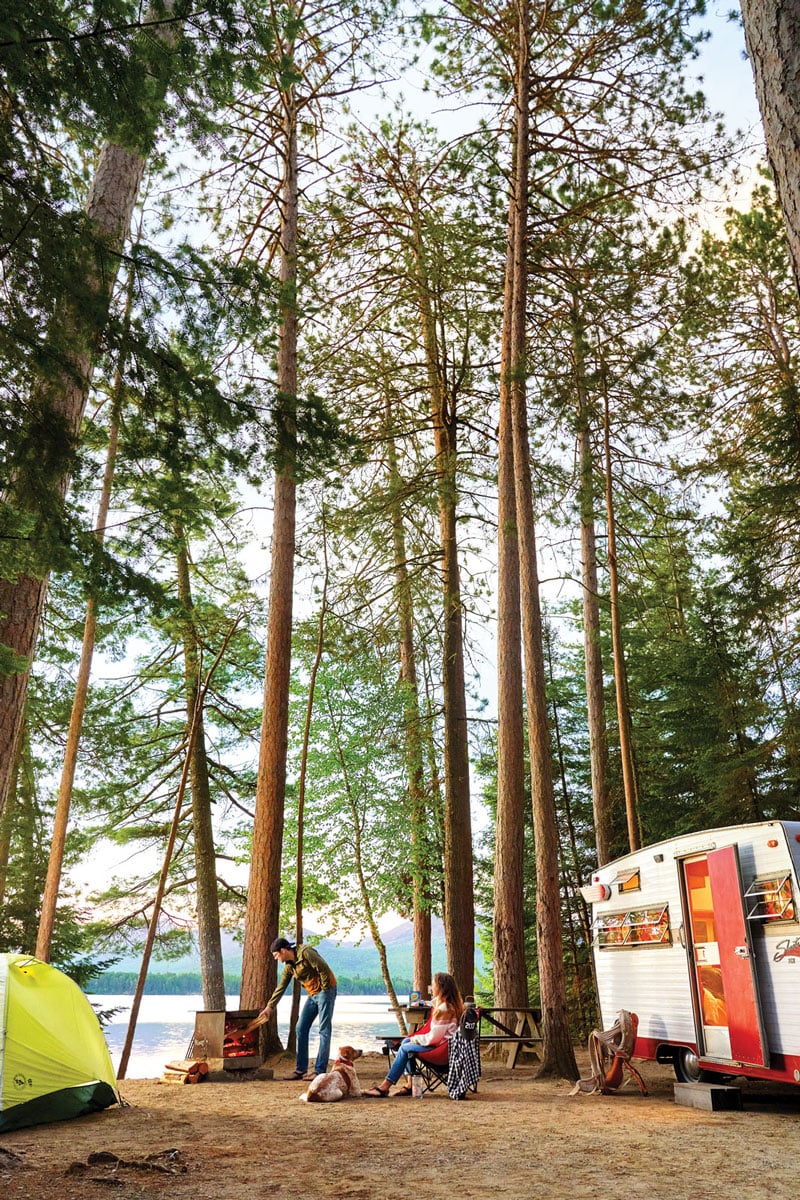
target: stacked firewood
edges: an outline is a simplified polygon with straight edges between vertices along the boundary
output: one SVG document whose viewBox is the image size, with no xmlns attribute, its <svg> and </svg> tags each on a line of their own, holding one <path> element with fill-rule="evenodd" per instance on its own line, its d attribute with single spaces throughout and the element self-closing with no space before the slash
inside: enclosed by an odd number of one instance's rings
<svg viewBox="0 0 800 1200">
<path fill-rule="evenodd" d="M 209 1070 L 208 1063 L 204 1060 L 186 1059 L 182 1060 L 174 1060 L 165 1064 L 165 1071 L 161 1078 L 161 1082 L 173 1084 L 196 1084 L 202 1082 Z"/>
</svg>

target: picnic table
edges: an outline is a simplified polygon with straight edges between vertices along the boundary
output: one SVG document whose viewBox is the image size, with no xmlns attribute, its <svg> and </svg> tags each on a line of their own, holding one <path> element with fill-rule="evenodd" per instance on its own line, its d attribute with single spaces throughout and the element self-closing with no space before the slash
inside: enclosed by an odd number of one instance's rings
<svg viewBox="0 0 800 1200">
<path fill-rule="evenodd" d="M 399 1005 L 399 1010 L 403 1013 L 408 1029 L 409 1035 L 415 1033 L 424 1024 L 428 1017 L 432 1006 L 430 1003 L 420 1003 L 416 1004 Z M 396 1010 L 391 1007 L 388 1011 L 396 1014 Z"/>
<path fill-rule="evenodd" d="M 484 1007 L 479 1005 L 480 1019 L 479 1034 L 481 1046 L 488 1045 L 508 1045 L 506 1064 L 511 1070 L 516 1066 L 520 1051 L 525 1050 L 535 1053 L 543 1040 L 540 1029 L 541 1011 L 535 1008 Z"/>
<path fill-rule="evenodd" d="M 508 1047 L 506 1065 L 512 1070 L 517 1064 L 520 1052 L 524 1051 L 536 1054 L 542 1042 L 540 1027 L 541 1011 L 533 1007 L 524 1008 L 492 1007 L 477 1005 L 480 1016 L 479 1035 L 481 1047 L 495 1045 Z M 411 1035 L 424 1024 L 430 1012 L 431 1004 L 400 1005 Z M 390 1037 L 378 1037 L 384 1044 L 384 1053 L 388 1054 L 390 1047 L 394 1048 L 399 1039 L 398 1034 Z"/>
</svg>

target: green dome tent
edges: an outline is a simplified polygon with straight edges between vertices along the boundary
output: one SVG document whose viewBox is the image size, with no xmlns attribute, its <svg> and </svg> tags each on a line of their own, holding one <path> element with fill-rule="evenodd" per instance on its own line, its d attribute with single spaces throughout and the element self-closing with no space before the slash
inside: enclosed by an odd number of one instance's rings
<svg viewBox="0 0 800 1200">
<path fill-rule="evenodd" d="M 0 1132 L 25 1126 L 65 1119 L 102 1109 L 117 1102 L 116 1082 L 110 1057 L 97 1016 L 80 988 L 59 970 L 32 957 L 18 954 L 0 954 Z"/>
</svg>

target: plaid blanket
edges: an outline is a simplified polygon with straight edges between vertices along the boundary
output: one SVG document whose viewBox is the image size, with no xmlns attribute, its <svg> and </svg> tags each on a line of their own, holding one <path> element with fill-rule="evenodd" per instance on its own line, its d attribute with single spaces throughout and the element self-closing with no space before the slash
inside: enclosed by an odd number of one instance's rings
<svg viewBox="0 0 800 1200">
<path fill-rule="evenodd" d="M 470 1089 L 475 1090 L 481 1073 L 479 1042 L 477 1037 L 466 1039 L 459 1028 L 450 1039 L 448 1079 L 447 1083 L 450 1099 L 462 1099 Z"/>
</svg>

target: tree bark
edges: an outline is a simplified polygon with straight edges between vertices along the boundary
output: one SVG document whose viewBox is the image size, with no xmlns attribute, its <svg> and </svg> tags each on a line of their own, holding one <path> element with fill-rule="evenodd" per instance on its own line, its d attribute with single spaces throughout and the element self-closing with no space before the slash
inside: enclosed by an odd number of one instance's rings
<svg viewBox="0 0 800 1200">
<path fill-rule="evenodd" d="M 42 962 L 49 962 L 52 937 L 60 885 L 64 851 L 82 726 L 87 704 L 89 683 L 96 636 L 97 610 L 95 598 L 89 597 L 87 604 L 82 646 L 66 743 L 59 790 L 53 824 L 50 856 L 40 916 L 35 954 Z M 105 472 L 98 513 L 96 532 L 98 539 L 102 541 L 109 506 L 118 432 L 118 417 L 116 413 L 112 424 Z"/>
<path fill-rule="evenodd" d="M 403 1013 L 391 977 L 385 943 L 381 937 L 370 895 L 368 881 L 364 871 L 362 839 L 361 835 L 362 819 L 351 787 L 347 761 L 341 743 L 338 726 L 329 696 L 326 696 L 328 711 L 332 727 L 335 735 L 337 756 L 341 767 L 342 778 L 352 823 L 352 864 L 356 873 L 367 925 L 379 955 L 382 976 L 391 1007 L 395 1013 L 401 1032 L 405 1035 L 407 1031 Z"/>
<path fill-rule="evenodd" d="M 456 980 L 463 996 L 474 992 L 474 907 L 468 740 L 460 579 L 457 536 L 457 425 L 454 402 L 450 407 L 440 391 L 434 395 L 434 423 L 439 504 L 444 620 L 443 660 L 445 804 L 444 884 L 445 926 L 449 970 Z"/>
<path fill-rule="evenodd" d="M 639 818 L 638 789 L 633 752 L 632 727 L 619 598 L 619 587 L 616 542 L 616 528 L 611 467 L 609 407 L 607 392 L 604 391 L 604 429 L 609 587 L 616 700 L 620 749 L 629 847 L 631 851 L 641 848 L 641 838 Z"/>
<path fill-rule="evenodd" d="M 800 0 L 740 0 L 747 50 L 751 62 L 766 141 L 768 155 L 785 220 L 796 283 L 800 289 L 800 147 Z"/>
<path fill-rule="evenodd" d="M 402 481 L 399 473 L 393 427 L 391 400 L 387 392 L 385 404 L 387 453 L 389 472 L 389 498 L 393 540 L 393 553 L 398 616 L 398 641 L 400 664 L 400 686 L 403 697 L 406 770 L 408 775 L 413 903 L 412 920 L 414 939 L 413 986 L 426 997 L 432 981 L 431 952 L 431 898 L 427 884 L 428 866 L 426 827 L 426 803 L 423 766 L 422 730 L 414 638 L 414 608 L 408 570 L 405 531 L 401 499 Z"/>
<path fill-rule="evenodd" d="M 37 566 L 23 565 L 16 579 L 0 580 L 0 643 L 14 654 L 17 670 L 0 678 L 0 812 L 8 791 L 13 752 L 22 723 L 27 689 L 49 579 L 48 552 L 41 532 L 66 498 L 89 390 L 98 343 L 106 324 L 113 290 L 145 167 L 145 149 L 156 130 L 166 92 L 166 78 L 154 78 L 148 110 L 141 113 L 141 147 L 128 148 L 110 141 L 101 150 L 87 200 L 87 214 L 95 237 L 73 269 L 83 285 L 64 298 L 62 306 L 52 317 L 49 332 L 51 346 L 70 346 L 68 352 L 56 351 L 64 369 L 51 378 L 33 382 L 30 405 L 35 425 L 49 433 L 47 444 L 24 448 L 38 454 L 37 479 L 44 481 L 48 496 L 35 486 L 24 466 L 13 471 L 5 498 L 13 507 L 40 519 L 31 539 L 30 558 Z M 155 22 L 147 34 L 173 47 L 181 35 L 182 24 L 169 19 L 163 26 Z M 155 16 L 172 16 L 173 0 L 164 0 Z"/>
<path fill-rule="evenodd" d="M 310 676 L 304 723 L 298 782 L 297 841 L 295 899 L 295 940 L 298 945 L 303 941 L 304 912 L 304 853 L 305 805 L 308 753 L 317 679 L 325 645 L 325 629 L 329 575 L 324 505 L 322 511 L 324 575 L 318 620 L 317 643 Z M 293 986 L 291 1011 L 287 1047 L 292 1053 L 296 1048 L 296 1026 L 299 1013 L 301 988 Z"/>
<path fill-rule="evenodd" d="M 456 385 L 449 392 L 442 374 L 436 324 L 421 220 L 415 207 L 414 245 L 417 295 L 420 310 L 434 431 L 440 535 L 444 630 L 443 653 L 445 820 L 444 871 L 444 921 L 449 970 L 464 995 L 474 993 L 474 901 L 468 740 L 457 523 L 458 498 L 457 465 L 458 426 Z M 412 198 L 418 206 L 419 194 Z"/>
<path fill-rule="evenodd" d="M 182 606 L 182 629 L 184 649 L 184 673 L 188 723 L 197 722 L 189 758 L 196 876 L 196 901 L 203 1001 L 206 1010 L 225 1010 L 226 1002 L 217 882 L 216 851 L 212 819 L 212 803 L 205 738 L 203 708 L 200 695 L 201 677 L 200 648 L 194 620 L 194 610 L 189 567 L 189 553 L 184 529 L 180 521 L 175 521 L 175 528 L 178 596 Z"/>
<path fill-rule="evenodd" d="M 51 848 L 39 922 L 35 956 L 45 962 L 50 962 L 50 951 L 61 878 L 64 851 L 81 735 L 88 698 L 89 683 L 96 638 L 97 608 L 95 598 L 88 597 L 81 653 L 69 725 L 52 833 Z M 99 543 L 103 544 L 110 505 L 119 438 L 119 427 L 124 385 L 121 361 L 116 372 L 106 460 L 95 527 L 95 535 Z M 129 272 L 125 318 L 127 328 L 132 300 L 134 273 Z"/>
<path fill-rule="evenodd" d="M 15 755 L 15 761 L 11 776 L 11 782 L 5 805 L 0 812 L 0 906 L 2 906 L 6 894 L 12 837 L 15 814 L 17 806 L 17 794 L 22 744 L 21 738 L 19 747 Z"/>
<path fill-rule="evenodd" d="M 277 383 L 282 442 L 278 469 L 275 479 L 269 608 L 263 712 L 242 967 L 241 1007 L 262 1009 L 276 981 L 276 967 L 268 946 L 277 933 L 280 914 L 281 862 L 284 816 L 292 630 L 296 516 L 295 454 L 296 450 L 297 331 L 298 323 L 296 300 L 297 274 L 298 192 L 297 111 L 292 87 L 284 95 L 284 127 L 285 147 L 280 240 L 281 325 L 279 332 Z M 267 1053 L 281 1048 L 277 1033 L 277 1016 L 274 1012 L 265 1031 L 264 1049 Z"/>
<path fill-rule="evenodd" d="M 138 977 L 129 1017 L 129 1022 L 117 1072 L 117 1079 L 125 1078 L 151 955 L 157 932 L 158 922 L 165 893 L 168 875 L 181 819 L 183 801 L 189 776 L 192 750 L 197 733 L 199 716 L 202 711 L 206 693 L 216 670 L 238 625 L 238 617 L 231 627 L 222 644 L 204 682 L 198 689 L 196 707 L 189 726 L 183 766 L 179 782 L 170 830 L 153 903 L 153 909 L 149 923 Z"/>
<path fill-rule="evenodd" d="M 577 296 L 573 294 L 572 317 L 576 391 L 578 410 L 579 467 L 580 473 L 579 492 L 582 562 L 582 604 L 584 633 L 585 667 L 594 825 L 598 866 L 610 861 L 613 831 L 608 768 L 608 742 L 605 710 L 603 665 L 600 643 L 600 613 L 594 506 L 594 463 L 591 443 L 585 369 L 584 332 Z"/>
<path fill-rule="evenodd" d="M 525 676 L 537 886 L 537 941 L 543 1046 L 539 1074 L 578 1079 L 578 1074 L 569 1029 L 563 947 L 558 837 L 546 695 L 546 683 L 530 461 L 526 390 L 527 213 L 528 189 L 530 86 L 529 36 L 530 20 L 529 0 L 519 0 L 516 47 L 516 146 L 514 179 L 513 316 L 511 339 L 511 389 L 516 507 L 519 545 Z"/>
<path fill-rule="evenodd" d="M 577 913 L 580 929 L 580 945 L 590 969 L 592 997 L 597 997 L 597 982 L 593 954 L 585 952 L 587 947 L 591 947 L 592 939 L 590 910 L 579 891 L 582 876 L 578 846 L 578 840 L 567 781 L 567 774 L 561 735 L 558 705 L 554 699 L 552 705 L 552 729 L 559 774 L 565 830 L 560 851 L 562 861 L 565 893 L 571 898 L 568 920 L 569 937 L 574 974 L 573 979 L 573 992 L 579 1012 L 583 1034 L 587 1035 L 592 1025 L 596 1023 L 596 1000 L 592 1006 L 595 1013 L 590 1024 L 586 1018 L 580 968 L 581 955 L 575 932 L 575 925 L 572 913 Z M 552 685 L 554 681 L 551 641 L 548 639 L 547 650 L 548 679 Z M 563 842 L 568 842 L 571 874 L 567 867 L 567 856 Z"/>
<path fill-rule="evenodd" d="M 61 506 L 66 494 L 90 385 L 97 342 L 108 316 L 111 294 L 125 240 L 129 234 L 132 215 L 144 168 L 144 158 L 139 154 L 108 143 L 102 149 L 88 199 L 87 212 L 96 232 L 97 257 L 83 266 L 89 291 L 97 297 L 96 305 L 79 308 L 67 297 L 52 326 L 72 348 L 62 374 L 49 384 L 34 384 L 32 405 L 42 426 L 61 431 L 67 449 L 38 464 L 51 492 L 50 499 L 34 494 L 23 467 L 13 475 L 5 498 L 20 511 L 33 513 L 45 520 L 44 508 Z M 24 571 L 14 580 L 0 580 L 0 643 L 10 649 L 17 658 L 19 669 L 10 675 L 0 675 L 0 810 L 9 789 L 14 747 L 22 722 L 30 671 L 47 590 L 49 570 Z M 34 549 L 41 534 L 33 533 Z"/>
<path fill-rule="evenodd" d="M 519 555 L 514 470 L 513 421 L 511 397 L 512 348 L 511 341 L 515 317 L 515 195 L 510 196 L 503 316 L 498 447 L 498 570 L 497 631 L 498 718 L 497 733 L 497 790 L 494 868 L 493 977 L 495 1003 L 501 1007 L 528 1007 L 528 994 L 524 931 L 524 841 L 525 771 Z"/>
</svg>

